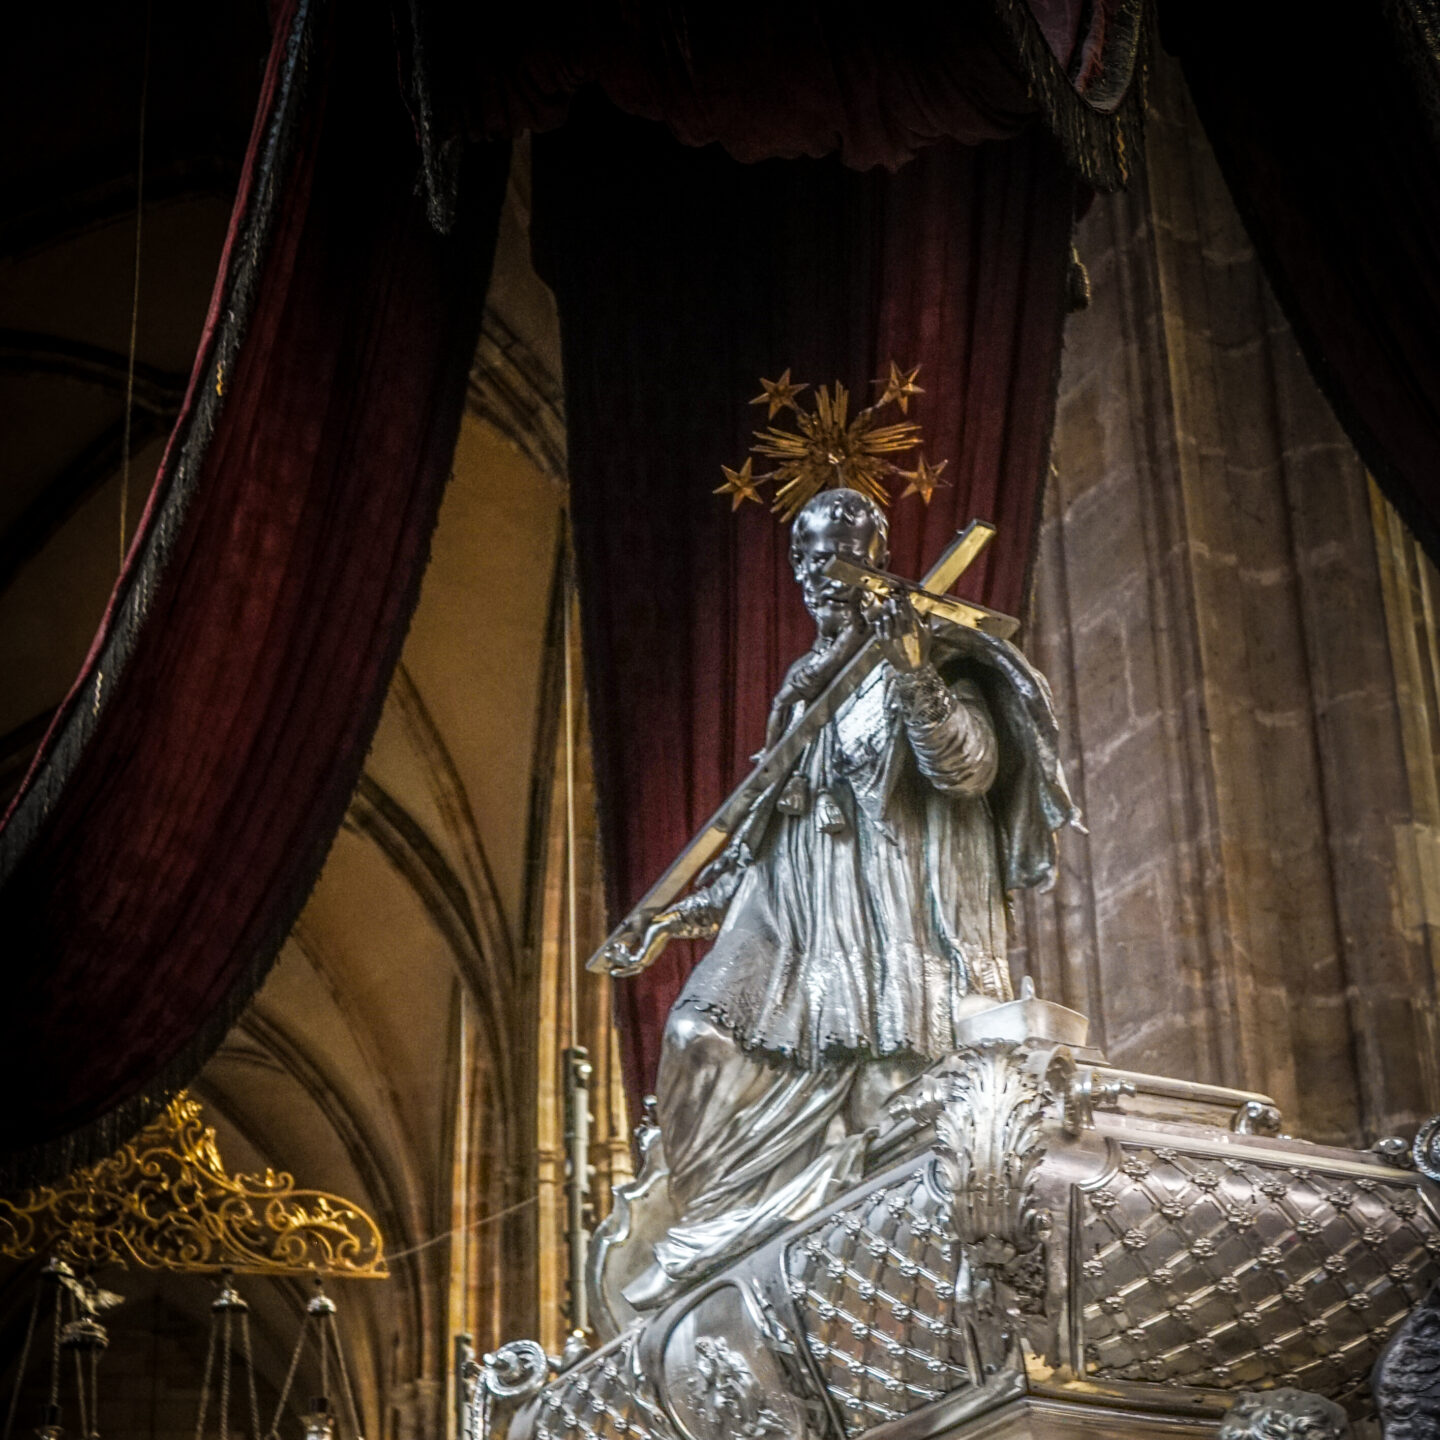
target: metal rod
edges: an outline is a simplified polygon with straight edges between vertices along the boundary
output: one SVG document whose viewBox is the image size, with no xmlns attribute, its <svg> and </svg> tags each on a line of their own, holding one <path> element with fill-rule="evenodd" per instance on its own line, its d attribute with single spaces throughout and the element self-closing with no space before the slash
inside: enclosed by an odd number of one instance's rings
<svg viewBox="0 0 1440 1440">
<path fill-rule="evenodd" d="M 566 852 L 567 920 L 567 976 L 569 1011 L 569 1036 L 571 1048 L 577 1046 L 579 1037 L 578 1004 L 578 967 L 575 792 L 574 713 L 571 622 L 574 588 L 569 542 L 567 535 L 563 574 L 564 716 L 565 744 Z"/>
<path fill-rule="evenodd" d="M 472 1387 L 475 1383 L 476 1355 L 472 1334 L 461 1332 L 453 1337 L 454 1357 L 453 1361 L 455 1414 L 454 1419 L 454 1434 L 457 1440 L 473 1440 L 470 1417 Z"/>
<path fill-rule="evenodd" d="M 564 1075 L 567 1237 L 569 1294 L 568 1312 L 572 1330 L 584 1331 L 589 1329 L 586 1273 L 590 1235 L 585 1223 L 585 1210 L 591 1178 L 589 1084 L 593 1069 L 584 1046 L 570 1046 L 563 1054 Z"/>
<path fill-rule="evenodd" d="M 121 486 L 119 540 L 119 565 L 123 569 L 126 550 L 131 445 L 141 273 L 145 140 L 151 58 L 151 39 L 153 15 L 153 0 L 147 0 L 137 148 L 137 180 L 132 301 L 128 349 L 126 390 L 121 457 Z"/>
</svg>

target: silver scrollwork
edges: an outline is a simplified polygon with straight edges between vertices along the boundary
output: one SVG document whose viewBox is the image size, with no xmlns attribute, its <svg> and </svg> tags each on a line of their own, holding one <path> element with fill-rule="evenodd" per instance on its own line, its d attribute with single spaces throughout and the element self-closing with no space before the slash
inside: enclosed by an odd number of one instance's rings
<svg viewBox="0 0 1440 1440">
<path fill-rule="evenodd" d="M 1323 1396 L 1299 1389 L 1286 1387 L 1259 1392 L 1246 1391 L 1239 1394 L 1219 1430 L 1217 1440 L 1343 1440 L 1349 1429 L 1347 1414 L 1341 1406 Z"/>
<path fill-rule="evenodd" d="M 955 1229 L 977 1265 L 1002 1266 L 1038 1245 L 1048 1231 L 1048 1216 L 1032 1201 L 1034 1172 L 1044 1155 L 1043 1122 L 1046 1109 L 1056 1098 L 1044 1078 L 1046 1062 L 1052 1059 L 1013 1041 L 986 1040 L 961 1050 L 950 1063 L 928 1074 L 907 1107 L 916 1118 L 933 1122 L 939 1159 L 936 1179 L 953 1198 Z"/>
<path fill-rule="evenodd" d="M 1440 1182 L 1440 1115 L 1434 1115 L 1425 1121 L 1415 1135 L 1411 1150 L 1414 1168 L 1430 1180 Z"/>
<path fill-rule="evenodd" d="M 542 1346 L 530 1339 L 506 1343 L 496 1351 L 486 1354 L 478 1367 L 472 1360 L 466 1368 L 471 1372 L 464 1377 L 470 1387 L 470 1422 L 468 1428 L 470 1440 L 491 1440 L 496 1401 L 511 1403 L 526 1400 L 538 1394 L 550 1377 L 551 1363 Z"/>
<path fill-rule="evenodd" d="M 701 1336 L 695 1343 L 694 1360 L 687 1386 L 697 1419 L 701 1422 L 707 1440 L 730 1440 L 730 1436 L 753 1440 L 791 1434 L 791 1424 L 766 1402 L 766 1396 L 746 1359 L 719 1336 Z"/>
</svg>

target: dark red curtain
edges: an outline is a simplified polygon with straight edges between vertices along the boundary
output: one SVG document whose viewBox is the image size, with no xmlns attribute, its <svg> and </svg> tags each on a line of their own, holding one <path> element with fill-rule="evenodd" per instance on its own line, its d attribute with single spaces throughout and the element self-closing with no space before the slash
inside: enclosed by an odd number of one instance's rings
<svg viewBox="0 0 1440 1440">
<path fill-rule="evenodd" d="M 831 159 L 739 164 L 718 148 L 685 149 L 663 129 L 593 102 L 534 146 L 534 240 L 539 266 L 556 291 L 562 323 L 573 513 L 602 825 L 613 913 L 632 905 L 745 771 L 784 667 L 812 638 L 787 562 L 787 531 L 753 504 L 736 514 L 711 490 L 744 455 L 763 413 L 744 402 L 786 367 L 811 384 L 840 380 L 862 395 L 890 361 L 920 365 L 925 394 L 914 407 L 932 460 L 949 459 L 948 482 L 927 510 L 913 497 L 893 506 L 893 566 L 916 576 L 970 517 L 994 519 L 1001 535 L 960 591 L 1013 613 L 1021 604 L 1050 440 L 1076 186 L 1051 138 L 1036 129 L 1001 144 L 935 144 L 897 171 L 856 172 Z M 646 976 L 616 983 L 616 1003 L 632 1096 L 652 1085 L 664 1016 L 693 960 L 690 947 L 674 945 Z"/>
<path fill-rule="evenodd" d="M 1092 185 L 1109 189 L 1123 183 L 1140 128 L 1140 94 L 1131 82 L 1139 69 L 1147 0 L 917 0 L 900 8 L 861 0 L 731 0 L 727 3 L 633 4 L 623 0 L 555 0 L 512 8 L 434 5 L 429 19 L 439 89 L 468 97 L 465 121 L 471 135 L 505 136 L 524 128 L 547 130 L 562 124 L 577 91 L 599 90 L 626 114 L 663 122 L 684 144 L 719 144 L 742 161 L 836 155 L 851 167 L 896 166 L 937 140 L 979 141 L 1015 135 L 1038 114 L 1056 135 L 1073 169 Z"/>
<path fill-rule="evenodd" d="M 267 968 L 313 883 L 356 781 L 415 600 L 455 440 L 488 277 L 506 166 L 503 153 L 477 151 L 453 234 L 442 240 L 428 226 L 416 185 L 419 151 L 397 81 L 391 15 L 379 4 L 316 5 L 284 5 L 222 273 L 186 408 L 97 643 L 5 824 L 0 912 L 7 1003 L 0 1013 L 0 1088 L 13 1097 L 0 1122 L 13 1177 L 58 1169 L 116 1143 L 168 1080 L 189 1080 Z"/>
<path fill-rule="evenodd" d="M 743 400 L 760 375 L 784 368 L 861 387 L 890 358 L 924 364 L 931 454 L 953 464 L 935 507 L 896 516 L 896 564 L 915 572 L 961 519 L 986 511 L 1005 537 L 971 588 L 1001 606 L 1018 604 L 1048 437 L 1075 179 L 1116 186 L 1137 138 L 1134 71 L 1144 0 L 986 0 L 885 11 L 868 4 L 481 7 L 438 0 L 280 0 L 274 50 L 212 312 L 184 413 L 99 638 L 0 834 L 0 922 L 10 1006 L 0 1020 L 1 1079 L 34 1101 L 0 1121 L 11 1177 L 57 1171 L 116 1142 L 167 1085 L 189 1080 L 263 975 L 312 884 L 357 776 L 415 597 L 455 433 L 490 263 L 505 162 L 489 140 L 561 123 L 578 92 L 593 96 L 562 134 L 537 145 L 538 232 L 563 306 L 579 543 L 615 899 L 639 891 L 740 771 L 782 663 L 805 642 L 774 526 L 757 514 L 733 524 L 707 491 L 748 440 Z M 632 1080 L 653 1069 L 653 1046 L 679 967 L 623 991 Z M 746 158 L 810 155 L 904 168 L 860 175 L 831 159 L 742 166 L 600 106 L 597 90 L 696 144 L 716 139 Z"/>
<path fill-rule="evenodd" d="M 1308 10 L 1227 1 L 1203 6 L 1176 5 L 1163 10 L 1165 43 L 1179 54 L 1194 101 L 1266 273 L 1319 383 L 1366 465 L 1432 557 L 1440 563 L 1440 75 L 1423 16 L 1428 7 L 1407 0 L 1348 6 L 1319 24 Z"/>
</svg>

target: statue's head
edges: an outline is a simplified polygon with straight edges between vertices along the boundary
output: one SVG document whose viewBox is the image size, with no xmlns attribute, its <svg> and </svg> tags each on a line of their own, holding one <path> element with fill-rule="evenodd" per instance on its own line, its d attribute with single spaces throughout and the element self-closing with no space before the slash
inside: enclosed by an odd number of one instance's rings
<svg viewBox="0 0 1440 1440">
<path fill-rule="evenodd" d="M 862 588 L 837 581 L 824 573 L 824 565 L 836 555 L 883 570 L 888 564 L 888 524 L 882 508 L 861 493 L 846 488 L 821 491 L 800 510 L 791 529 L 790 562 L 804 595 L 804 602 L 822 635 L 833 635 L 860 619 Z"/>
</svg>

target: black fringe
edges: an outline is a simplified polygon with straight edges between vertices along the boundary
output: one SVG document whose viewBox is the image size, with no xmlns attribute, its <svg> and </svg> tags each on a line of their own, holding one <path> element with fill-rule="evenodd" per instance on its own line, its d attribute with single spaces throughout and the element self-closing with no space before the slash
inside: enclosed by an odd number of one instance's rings
<svg viewBox="0 0 1440 1440">
<path fill-rule="evenodd" d="M 1433 143 L 1440 144 L 1440 7 L 1432 0 L 1384 0 L 1383 6 L 1388 18 L 1388 28 L 1399 59 L 1409 78 L 1418 104 L 1430 129 Z"/>
<path fill-rule="evenodd" d="M 427 218 L 437 234 L 448 235 L 453 228 L 457 211 L 460 172 L 464 148 L 463 128 L 454 111 L 449 88 L 436 79 L 429 25 L 430 9 L 419 0 L 409 0 L 396 25 L 405 93 L 421 154 L 420 182 L 426 199 Z"/>
<path fill-rule="evenodd" d="M 0 886 L 9 883 L 72 775 L 123 675 L 168 564 L 198 482 L 252 311 L 282 195 L 294 156 L 297 122 L 306 89 L 322 0 L 299 0 L 289 34 L 276 99 L 257 160 L 256 175 L 225 279 L 220 319 L 195 370 L 204 382 L 172 442 L 173 468 L 164 480 L 165 496 L 142 542 L 142 550 L 124 578 L 124 588 L 99 655 L 81 689 L 75 694 L 0 835 Z M 282 904 L 275 913 L 287 917 L 283 932 L 257 946 L 251 968 L 193 1039 L 139 1092 L 96 1120 L 64 1136 L 0 1158 L 0 1191 L 8 1193 L 56 1179 L 112 1154 L 158 1113 L 173 1095 L 191 1081 L 253 995 L 289 930 L 289 920 L 313 885 L 317 869 L 303 871 L 303 892 L 292 910 Z M 323 853 L 330 845 L 334 829 L 323 832 Z"/>
<path fill-rule="evenodd" d="M 1110 72 L 1092 100 L 1081 94 L 1055 57 L 1025 0 L 989 0 L 990 7 L 1003 30 L 1031 94 L 1072 169 L 1092 188 L 1107 193 L 1125 188 L 1142 139 L 1150 9 L 1148 0 L 1123 0 L 1112 21 L 1113 31 L 1106 48 Z"/>
</svg>

